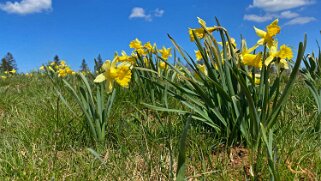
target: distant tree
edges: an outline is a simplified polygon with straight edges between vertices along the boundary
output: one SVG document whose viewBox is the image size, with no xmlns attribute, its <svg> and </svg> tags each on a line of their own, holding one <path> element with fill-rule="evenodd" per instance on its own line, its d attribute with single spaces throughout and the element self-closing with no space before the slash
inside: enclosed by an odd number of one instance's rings
<svg viewBox="0 0 321 181">
<path fill-rule="evenodd" d="M 17 70 L 17 65 L 15 60 L 13 56 L 9 51 L 6 55 L 6 56 L 1 59 L 0 70 L 2 72 L 6 71 L 10 71 L 14 69 Z"/>
<path fill-rule="evenodd" d="M 56 65 L 59 65 L 60 63 L 60 59 L 58 55 L 56 55 L 55 54 L 54 58 L 53 62 L 54 61 Z"/>
<path fill-rule="evenodd" d="M 100 54 L 99 54 L 96 60 L 96 57 L 94 60 L 95 64 L 94 68 L 95 72 L 99 72 L 102 70 L 100 70 L 103 64 L 103 61 Z"/>
<path fill-rule="evenodd" d="M 85 59 L 83 59 L 80 67 L 80 71 L 83 72 L 89 72 L 90 70 L 87 63 L 86 63 Z"/>
</svg>

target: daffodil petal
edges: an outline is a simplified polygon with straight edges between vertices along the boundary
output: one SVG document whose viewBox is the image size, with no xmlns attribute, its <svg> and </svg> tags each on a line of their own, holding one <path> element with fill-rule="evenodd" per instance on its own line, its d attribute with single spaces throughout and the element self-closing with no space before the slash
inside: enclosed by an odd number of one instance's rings
<svg viewBox="0 0 321 181">
<path fill-rule="evenodd" d="M 95 78 L 94 82 L 97 83 L 99 83 L 105 81 L 106 79 L 105 75 L 104 74 L 100 74 Z"/>
<path fill-rule="evenodd" d="M 254 28 L 254 29 L 258 37 L 259 35 L 260 38 L 264 38 L 265 37 L 267 32 L 264 31 L 255 27 Z"/>
</svg>

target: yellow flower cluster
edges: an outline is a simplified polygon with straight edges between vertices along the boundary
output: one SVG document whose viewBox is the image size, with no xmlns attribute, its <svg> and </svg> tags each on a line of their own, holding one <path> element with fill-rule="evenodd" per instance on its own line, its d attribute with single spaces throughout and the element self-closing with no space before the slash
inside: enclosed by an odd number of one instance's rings
<svg viewBox="0 0 321 181">
<path fill-rule="evenodd" d="M 61 61 L 59 67 L 58 65 L 58 69 L 57 71 L 58 77 L 66 77 L 68 75 L 75 75 L 76 73 L 67 65 L 65 61 Z"/>
<path fill-rule="evenodd" d="M 136 38 L 136 39 L 130 42 L 129 47 L 134 49 L 131 56 L 129 56 L 123 51 L 121 56 L 118 56 L 118 61 L 123 62 L 124 62 L 125 59 L 128 62 L 132 62 L 132 64 L 134 64 L 133 61 L 135 61 L 139 54 L 139 56 L 141 56 L 142 57 L 146 66 L 147 66 L 149 65 L 149 61 L 151 61 L 147 55 L 151 53 L 152 54 L 156 55 L 159 53 L 161 58 L 166 61 L 170 57 L 172 56 L 171 52 L 171 48 L 167 48 L 163 46 L 162 49 L 158 50 L 156 47 L 156 43 L 153 44 L 153 45 L 149 42 L 147 42 L 143 45 L 141 41 L 140 40 Z M 159 63 L 159 67 L 162 69 L 166 69 L 167 65 L 164 61 L 160 61 Z"/>
<path fill-rule="evenodd" d="M 66 63 L 63 59 L 58 65 L 56 62 L 51 62 L 48 67 L 44 66 L 42 66 L 38 69 L 41 71 L 43 71 L 47 69 L 57 74 L 59 78 L 60 77 L 63 78 L 69 75 L 74 75 L 77 73 L 71 69 Z"/>
<path fill-rule="evenodd" d="M 254 27 L 254 29 L 256 33 L 260 38 L 254 46 L 249 49 L 247 49 L 246 43 L 244 39 L 243 46 L 243 47 L 241 55 L 240 54 L 241 59 L 245 65 L 254 66 L 252 67 L 260 68 L 262 67 L 263 61 L 262 53 L 254 54 L 252 54 L 253 51 L 260 46 L 266 46 L 269 50 L 268 54 L 269 53 L 268 57 L 264 60 L 264 65 L 267 66 L 273 63 L 273 59 L 274 61 L 275 59 L 275 63 L 278 68 L 288 69 L 289 67 L 287 59 L 288 60 L 289 60 L 293 58 L 293 53 L 290 47 L 283 45 L 280 48 L 280 50 L 278 50 L 278 43 L 276 39 L 275 38 L 276 35 L 280 33 L 281 28 L 278 25 L 278 19 L 276 19 L 270 24 L 266 27 L 266 31 Z"/>
<path fill-rule="evenodd" d="M 12 75 L 16 74 L 16 70 L 14 69 L 13 69 L 9 71 L 4 71 L 4 74 L 8 75 Z"/>
</svg>

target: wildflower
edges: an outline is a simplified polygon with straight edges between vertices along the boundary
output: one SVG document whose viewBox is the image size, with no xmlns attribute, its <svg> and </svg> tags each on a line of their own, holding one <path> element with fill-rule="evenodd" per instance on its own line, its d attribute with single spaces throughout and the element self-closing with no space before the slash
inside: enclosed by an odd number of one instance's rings
<svg viewBox="0 0 321 181">
<path fill-rule="evenodd" d="M 135 49 L 141 49 L 142 47 L 142 42 L 136 38 L 136 39 L 130 42 L 129 47 Z"/>
<path fill-rule="evenodd" d="M 194 53 L 195 51 L 196 60 L 201 60 L 202 58 L 202 56 L 199 50 L 195 50 Z"/>
<path fill-rule="evenodd" d="M 128 88 L 129 82 L 130 82 L 132 73 L 131 72 L 131 64 L 126 62 L 123 62 L 117 66 L 117 62 L 115 58 L 111 63 L 110 60 L 108 60 L 103 64 L 102 68 L 104 71 L 103 73 L 98 75 L 94 81 L 94 82 L 99 83 L 105 81 L 106 81 L 106 90 L 109 94 L 113 89 L 113 85 L 115 80 L 120 86 L 127 88 Z"/>
<path fill-rule="evenodd" d="M 154 52 L 154 47 L 156 47 L 156 45 L 155 43 L 153 47 L 150 42 L 148 42 L 144 44 L 144 48 L 146 48 L 148 52 Z"/>
<path fill-rule="evenodd" d="M 160 69 L 166 69 L 167 68 L 167 64 L 163 61 L 162 61 L 159 63 Z"/>
<path fill-rule="evenodd" d="M 216 28 L 216 26 L 211 27 L 207 27 L 206 24 L 206 22 L 200 18 L 198 18 L 198 21 L 201 26 L 202 26 L 201 28 L 193 29 L 190 28 L 189 31 L 190 40 L 193 41 L 195 41 L 195 36 L 194 38 L 193 32 L 194 30 L 195 35 L 200 39 L 204 38 L 205 32 L 206 32 L 205 29 L 209 32 L 212 33 Z"/>
<path fill-rule="evenodd" d="M 232 44 L 235 48 L 237 46 L 236 41 L 234 38 L 230 38 L 231 45 Z M 223 46 L 223 43 L 222 42 L 218 42 L 219 45 Z M 226 45 L 229 49 L 228 43 L 229 42 L 226 42 Z"/>
<path fill-rule="evenodd" d="M 269 56 L 265 61 L 265 65 L 267 66 L 272 62 L 274 58 L 279 58 L 280 60 L 276 63 L 282 63 L 280 64 L 279 64 L 282 68 L 287 69 L 289 68 L 286 59 L 292 59 L 293 57 L 293 53 L 290 47 L 283 45 L 281 46 L 279 51 L 277 51 L 278 44 L 276 40 L 273 45 L 272 47 L 271 45 L 269 52 Z"/>
<path fill-rule="evenodd" d="M 259 29 L 255 27 L 254 28 L 256 33 L 260 38 L 257 42 L 257 44 L 262 45 L 267 44 L 268 47 L 271 47 L 273 44 L 274 39 L 275 35 L 277 35 L 280 31 L 280 27 L 278 25 L 278 18 L 271 23 L 271 24 L 266 27 L 266 31 Z"/>
<path fill-rule="evenodd" d="M 9 70 L 10 73 L 15 74 L 16 72 L 15 68 L 14 70 L 13 68 L 10 72 Z"/>
<path fill-rule="evenodd" d="M 166 48 L 164 47 L 160 50 L 158 51 L 161 53 L 161 57 L 165 60 L 167 60 L 169 56 L 170 58 L 172 56 L 171 53 L 171 48 Z"/>
<path fill-rule="evenodd" d="M 256 73 L 254 76 L 254 84 L 258 85 L 259 83 L 260 85 L 261 79 L 261 75 Z M 252 74 L 250 73 L 248 74 L 250 78 L 252 78 Z"/>
<path fill-rule="evenodd" d="M 133 64 L 135 62 L 135 58 L 132 56 L 127 55 L 125 51 L 122 51 L 121 56 L 116 55 L 118 56 L 116 56 L 117 61 L 122 62 L 129 62 Z"/>
<path fill-rule="evenodd" d="M 248 49 L 247 46 L 246 42 L 243 38 L 242 43 L 242 48 L 240 56 L 240 58 L 243 63 L 243 64 L 253 66 L 259 68 L 263 67 L 262 66 L 262 54 L 260 53 L 256 55 L 251 53 L 258 47 L 258 45 L 254 45 L 254 46 Z"/>
<path fill-rule="evenodd" d="M 205 65 L 199 64 L 197 66 L 200 71 L 205 75 L 207 76 L 208 74 L 207 70 Z"/>
<path fill-rule="evenodd" d="M 262 66 L 262 53 L 260 53 L 256 55 L 254 54 L 247 54 L 243 55 L 243 63 L 246 65 L 252 66 L 257 68 L 261 68 Z"/>
<path fill-rule="evenodd" d="M 146 49 L 140 48 L 135 50 L 137 51 L 137 53 L 142 56 L 142 55 L 146 55 L 147 53 L 148 52 L 144 50 Z"/>
</svg>

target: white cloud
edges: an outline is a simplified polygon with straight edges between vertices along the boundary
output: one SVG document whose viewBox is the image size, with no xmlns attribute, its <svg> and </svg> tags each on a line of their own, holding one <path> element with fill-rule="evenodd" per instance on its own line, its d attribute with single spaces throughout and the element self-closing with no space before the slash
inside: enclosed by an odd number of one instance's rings
<svg viewBox="0 0 321 181">
<path fill-rule="evenodd" d="M 160 9 L 156 8 L 158 9 L 155 9 L 154 14 L 154 16 L 158 17 L 162 17 L 165 12 L 164 10 Z"/>
<path fill-rule="evenodd" d="M 259 16 L 254 14 L 247 14 L 245 15 L 244 15 L 243 19 L 245 20 L 257 22 L 265 22 L 273 19 L 274 16 L 270 15 Z"/>
<path fill-rule="evenodd" d="M 253 4 L 249 6 L 252 7 L 263 9 L 264 11 L 271 12 L 275 12 L 279 11 L 286 10 L 290 9 L 304 6 L 309 5 L 314 3 L 314 0 L 253 0 Z"/>
<path fill-rule="evenodd" d="M 300 25 L 309 23 L 317 20 L 316 18 L 312 17 L 297 17 L 291 20 L 284 24 L 287 25 Z"/>
<path fill-rule="evenodd" d="M 288 11 L 283 11 L 285 12 L 281 12 L 280 17 L 283 18 L 289 19 L 294 18 L 299 16 L 299 14 L 294 12 Z"/>
<path fill-rule="evenodd" d="M 132 10 L 130 16 L 129 14 L 129 19 L 137 18 L 141 18 L 146 20 L 147 21 L 152 21 L 153 19 L 153 17 L 162 17 L 165 12 L 164 10 L 158 8 L 153 11 L 152 12 L 147 14 L 144 8 L 138 7 L 134 7 Z"/>
<path fill-rule="evenodd" d="M 145 10 L 143 8 L 139 7 L 134 7 L 132 10 L 132 11 L 129 17 L 130 19 L 135 18 L 146 18 L 148 15 L 145 14 Z"/>
<path fill-rule="evenodd" d="M 52 0 L 21 0 L 20 2 L 14 1 L 16 2 L 8 1 L 5 3 L 1 3 L 0 5 L 0 9 L 4 11 L 9 13 L 22 14 L 27 14 L 43 12 L 43 11 L 50 10 L 52 7 Z"/>
<path fill-rule="evenodd" d="M 308 5 L 310 5 L 316 2 L 315 0 L 253 0 L 253 3 L 248 7 L 253 8 L 257 8 L 262 9 L 265 14 L 260 16 L 261 15 L 253 14 L 245 14 L 243 18 L 243 19 L 248 21 L 259 22 L 259 23 L 269 21 L 276 18 L 285 19 L 290 19 L 285 25 L 303 24 L 311 22 L 316 20 L 316 18 L 312 17 L 306 17 L 300 16 L 300 14 L 289 9 L 298 8 L 304 8 Z"/>
</svg>

